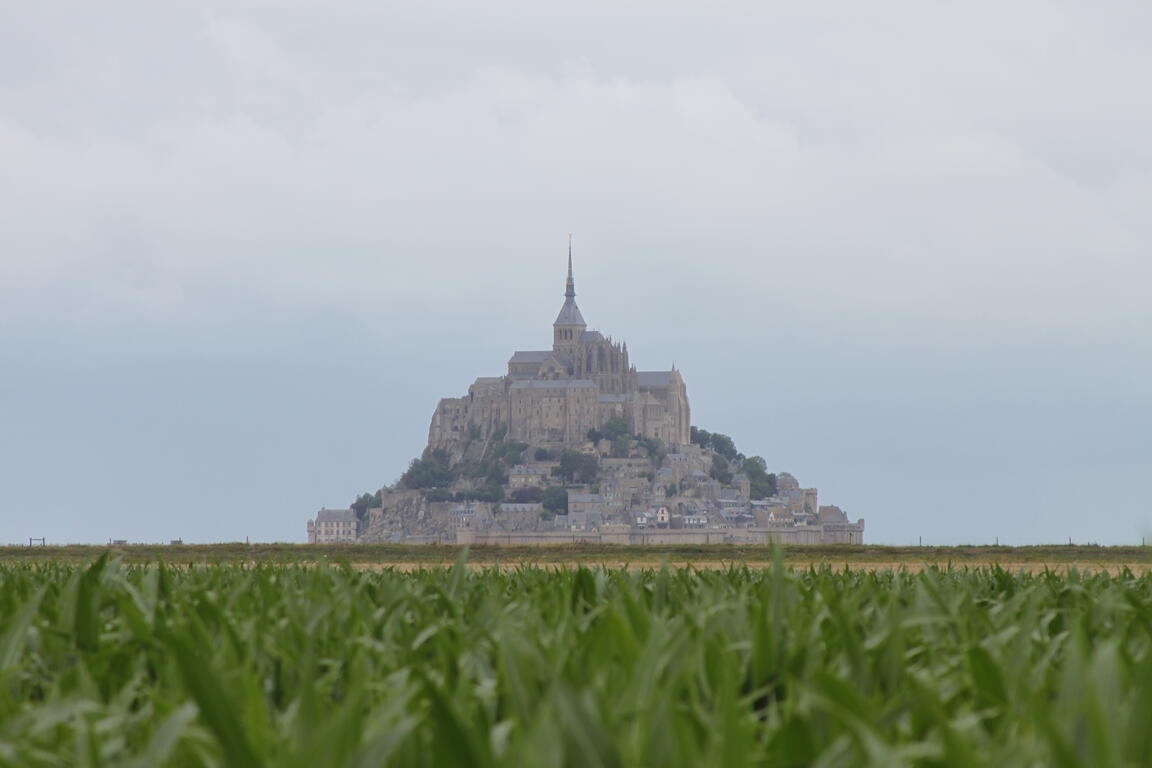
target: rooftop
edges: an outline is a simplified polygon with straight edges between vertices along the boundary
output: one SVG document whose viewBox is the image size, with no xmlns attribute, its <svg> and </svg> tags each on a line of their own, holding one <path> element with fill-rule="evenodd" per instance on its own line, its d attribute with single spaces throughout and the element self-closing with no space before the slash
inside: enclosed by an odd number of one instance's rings
<svg viewBox="0 0 1152 768">
<path fill-rule="evenodd" d="M 322 508 L 317 515 L 317 522 L 322 523 L 345 522 L 358 522 L 357 514 L 351 509 L 330 509 Z"/>
<path fill-rule="evenodd" d="M 542 363 L 548 359 L 552 354 L 552 350 L 537 350 L 533 351 L 515 351 L 509 362 L 512 363 Z"/>
<path fill-rule="evenodd" d="M 566 300 L 554 324 L 558 326 L 587 326 L 579 309 L 576 304 L 574 298 L 570 297 Z"/>
<path fill-rule="evenodd" d="M 545 380 L 523 380 L 515 381 L 511 386 L 512 389 L 540 389 L 559 388 L 563 389 L 572 388 L 589 388 L 596 389 L 597 385 L 593 381 L 585 379 Z"/>
<path fill-rule="evenodd" d="M 639 371 L 637 374 L 639 387 L 666 387 L 671 386 L 673 371 Z"/>
</svg>

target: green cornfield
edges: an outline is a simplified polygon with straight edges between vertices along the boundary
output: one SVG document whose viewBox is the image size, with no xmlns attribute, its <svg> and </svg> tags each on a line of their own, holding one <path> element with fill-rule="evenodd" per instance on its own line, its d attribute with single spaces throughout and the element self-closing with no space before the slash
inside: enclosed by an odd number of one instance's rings
<svg viewBox="0 0 1152 768">
<path fill-rule="evenodd" d="M 1152 577 L 1068 572 L 1012 573 L 996 568 L 928 568 L 920 572 L 732 567 L 726 570 L 567 568 L 472 569 L 465 565 L 408 572 L 294 565 L 129 565 L 105 557 L 85 565 L 61 563 L 0 565 L 0 766 L 743 766 L 1131 766 L 1152 764 Z"/>
</svg>

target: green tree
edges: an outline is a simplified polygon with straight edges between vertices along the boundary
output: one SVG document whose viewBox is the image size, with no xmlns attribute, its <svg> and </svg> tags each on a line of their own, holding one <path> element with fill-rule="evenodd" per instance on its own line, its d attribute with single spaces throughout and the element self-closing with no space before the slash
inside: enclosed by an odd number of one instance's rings
<svg viewBox="0 0 1152 768">
<path fill-rule="evenodd" d="M 711 435 L 711 449 L 731 462 L 736 459 L 738 452 L 733 441 L 729 436 L 717 433 Z"/>
<path fill-rule="evenodd" d="M 712 478 L 726 485 L 731 483 L 733 476 L 728 463 L 722 456 L 714 455 L 712 459 L 712 467 L 709 473 Z"/>
<path fill-rule="evenodd" d="M 632 442 L 631 438 L 626 435 L 615 438 L 612 442 L 611 456 L 614 458 L 628 458 L 631 452 Z"/>
<path fill-rule="evenodd" d="M 472 490 L 458 492 L 454 497 L 456 501 L 468 501 L 499 502 L 503 500 L 504 496 L 504 490 L 502 486 L 487 485 L 480 488 Z"/>
<path fill-rule="evenodd" d="M 553 455 L 547 448 L 537 448 L 534 454 L 535 461 L 549 461 L 553 459 Z"/>
<path fill-rule="evenodd" d="M 776 475 L 767 472 L 766 460 L 759 456 L 753 456 L 744 460 L 741 466 L 741 470 L 749 478 L 750 486 L 750 495 L 752 499 L 761 499 L 776 495 Z"/>
<path fill-rule="evenodd" d="M 412 460 L 407 471 L 400 477 L 400 485 L 405 488 L 412 489 L 420 489 L 434 487 L 442 487 L 450 485 L 454 479 L 454 475 L 449 466 L 449 457 L 446 451 L 438 449 L 427 453 L 423 458 Z"/>
<path fill-rule="evenodd" d="M 491 470 L 492 464 L 491 460 L 487 459 L 471 460 L 461 462 L 455 469 L 456 475 L 460 477 L 477 478 L 481 478 L 486 477 Z"/>
<path fill-rule="evenodd" d="M 493 462 L 486 476 L 486 485 L 498 486 L 505 484 L 508 479 L 507 475 L 504 470 L 504 466 L 499 462 Z"/>
<path fill-rule="evenodd" d="M 666 449 L 663 442 L 657 438 L 642 438 L 638 441 L 645 449 L 649 457 L 657 464 L 662 462 L 667 453 Z"/>
<path fill-rule="evenodd" d="M 561 486 L 551 486 L 543 490 L 542 499 L 543 508 L 555 514 L 566 514 L 568 510 L 568 490 Z"/>
<path fill-rule="evenodd" d="M 703 448 L 709 448 L 711 444 L 711 433 L 705 430 L 692 426 L 690 429 L 690 442 Z"/>
<path fill-rule="evenodd" d="M 568 482 L 585 484 L 595 482 L 598 475 L 599 465 L 596 456 L 569 450 L 565 450 L 561 455 L 559 465 L 556 470 L 557 474 Z"/>
<path fill-rule="evenodd" d="M 607 420 L 603 426 L 603 436 L 612 441 L 618 440 L 624 437 L 628 437 L 630 432 L 628 423 L 624 418 L 617 416 L 613 416 Z"/>
<path fill-rule="evenodd" d="M 504 486 L 498 485 L 488 485 L 478 490 L 485 495 L 476 499 L 482 501 L 499 502 L 504 501 L 505 491 Z"/>
<path fill-rule="evenodd" d="M 528 487 L 511 490 L 510 501 L 514 503 L 540 503 L 543 499 L 543 489 L 536 487 Z"/>
<path fill-rule="evenodd" d="M 765 460 L 759 456 L 753 456 L 744 460 L 742 466 L 742 471 L 751 478 L 757 476 L 762 476 L 767 474 L 767 465 Z"/>
<path fill-rule="evenodd" d="M 362 521 L 374 498 L 372 494 L 366 493 L 363 493 L 349 506 L 356 514 Z"/>
</svg>

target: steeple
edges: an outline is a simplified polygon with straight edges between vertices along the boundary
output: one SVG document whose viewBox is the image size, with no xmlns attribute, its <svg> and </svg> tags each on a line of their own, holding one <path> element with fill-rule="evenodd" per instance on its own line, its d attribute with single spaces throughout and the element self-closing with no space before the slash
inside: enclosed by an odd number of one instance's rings
<svg viewBox="0 0 1152 768">
<path fill-rule="evenodd" d="M 569 236 L 568 261 L 568 268 L 565 297 L 569 299 L 574 299 L 575 295 L 572 262 L 572 256 L 571 233 Z"/>
<path fill-rule="evenodd" d="M 554 323 L 554 349 L 559 350 L 563 348 L 577 345 L 587 326 L 576 304 L 572 262 L 571 235 L 569 235 L 568 271 L 566 283 L 565 300 L 561 310 Z"/>
</svg>

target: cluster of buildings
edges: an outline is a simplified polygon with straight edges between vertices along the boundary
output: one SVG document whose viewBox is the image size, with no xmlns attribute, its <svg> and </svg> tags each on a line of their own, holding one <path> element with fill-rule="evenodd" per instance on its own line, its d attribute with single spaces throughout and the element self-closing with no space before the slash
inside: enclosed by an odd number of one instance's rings
<svg viewBox="0 0 1152 768">
<path fill-rule="evenodd" d="M 353 511 L 322 509 L 308 526 L 309 540 L 319 543 L 354 542 L 553 544 L 569 542 L 690 544 L 703 543 L 863 543 L 864 520 L 850 521 L 840 507 L 819 504 L 816 488 L 803 488 L 790 473 L 777 473 L 777 494 L 763 499 L 752 499 L 749 478 L 738 472 L 727 486 L 709 476 L 713 452 L 691 444 L 655 463 L 646 455 L 623 458 L 600 457 L 600 474 L 597 483 L 567 486 L 567 510 L 547 510 L 541 502 L 428 501 L 420 490 L 384 489 L 379 507 L 369 508 L 362 518 Z M 540 461 L 516 465 L 508 488 L 543 488 L 558 482 L 552 472 L 556 462 Z"/>
<path fill-rule="evenodd" d="M 553 325 L 551 350 L 515 351 L 503 376 L 477 378 L 464 397 L 441 399 L 431 421 L 426 455 L 435 451 L 455 467 L 487 457 L 494 442 L 513 442 L 521 446 L 520 461 L 508 469 L 503 502 L 430 500 L 426 489 L 382 488 L 379 505 L 364 511 L 322 509 L 307 525 L 309 542 L 401 542 L 553 544 L 574 541 L 613 543 L 862 543 L 864 520 L 850 521 L 839 507 L 818 505 L 816 488 L 802 488 L 790 473 L 777 473 L 775 495 L 753 499 L 753 485 L 740 466 L 691 441 L 689 400 L 683 378 L 678 370 L 640 371 L 630 362 L 627 346 L 588 328 L 576 303 L 570 250 L 564 303 Z M 566 483 L 566 506 L 542 491 L 560 486 L 558 457 L 568 451 L 595 459 L 595 480 L 579 484 Z M 478 481 L 460 477 L 440 496 L 467 496 Z M 608 424 L 625 425 L 627 437 L 610 440 L 599 434 Z M 718 462 L 728 468 L 718 474 Z"/>
</svg>

